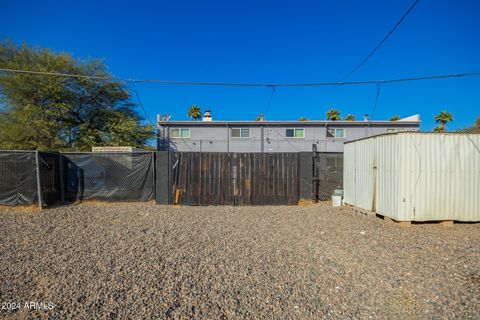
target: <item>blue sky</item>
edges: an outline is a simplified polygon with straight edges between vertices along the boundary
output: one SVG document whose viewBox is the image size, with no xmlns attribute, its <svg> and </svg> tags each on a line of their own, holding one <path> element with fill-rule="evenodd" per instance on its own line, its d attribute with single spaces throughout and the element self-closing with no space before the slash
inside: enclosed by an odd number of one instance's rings
<svg viewBox="0 0 480 320">
<path fill-rule="evenodd" d="M 80 58 L 102 58 L 114 75 L 127 78 L 149 78 L 171 80 L 238 82 L 308 82 L 335 81 L 347 73 L 366 56 L 411 4 L 411 0 L 385 1 L 362 0 L 314 1 L 102 1 L 46 1 L 0 1 L 0 38 L 50 48 L 59 52 L 70 52 Z M 480 71 L 480 0 L 421 0 L 415 9 L 378 52 L 348 80 L 384 79 L 420 75 Z M 480 77 L 383 85 L 375 116 L 377 120 L 389 118 L 393 113 L 405 117 L 419 112 L 423 121 L 422 130 L 431 130 L 435 125 L 432 117 L 442 109 L 453 113 L 454 121 L 448 128 L 455 129 L 471 125 L 480 112 Z M 257 114 L 264 112 L 271 93 L 269 88 L 239 88 L 176 86 L 138 84 L 137 89 L 153 122 L 157 113 L 171 113 L 173 120 L 185 120 L 188 105 L 197 104 L 203 109 L 211 109 L 215 120 L 237 120 L 254 119 Z M 375 85 L 362 86 L 301 88 L 277 88 L 265 118 L 272 120 L 296 119 L 302 115 L 312 119 L 324 119 L 326 111 L 331 108 L 341 109 L 343 115 L 353 112 L 360 119 L 364 113 L 371 113 L 376 91 Z"/>
</svg>

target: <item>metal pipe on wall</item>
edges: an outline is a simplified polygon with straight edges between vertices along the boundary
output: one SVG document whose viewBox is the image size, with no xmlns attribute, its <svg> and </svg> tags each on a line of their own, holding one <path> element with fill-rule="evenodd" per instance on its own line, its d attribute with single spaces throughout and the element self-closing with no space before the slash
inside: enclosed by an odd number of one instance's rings
<svg viewBox="0 0 480 320">
<path fill-rule="evenodd" d="M 226 122 L 227 134 L 227 153 L 231 152 L 230 151 L 230 132 L 228 122 Z"/>
</svg>

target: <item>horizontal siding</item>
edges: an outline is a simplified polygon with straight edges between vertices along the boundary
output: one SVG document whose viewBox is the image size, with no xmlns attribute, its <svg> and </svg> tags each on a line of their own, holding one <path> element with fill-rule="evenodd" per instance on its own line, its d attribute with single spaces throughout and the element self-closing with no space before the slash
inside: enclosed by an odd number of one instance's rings
<svg viewBox="0 0 480 320">
<path fill-rule="evenodd" d="M 265 125 L 253 123 L 247 126 L 235 125 L 223 126 L 203 124 L 180 125 L 173 123 L 158 128 L 158 150 L 173 150 L 181 152 L 300 152 L 307 152 L 312 151 L 312 145 L 316 145 L 318 152 L 343 152 L 345 142 L 359 139 L 374 135 L 385 134 L 388 128 L 399 128 L 417 130 L 418 126 L 395 123 L 384 125 L 362 122 L 355 125 L 347 125 L 339 123 L 331 123 L 326 127 L 305 122 L 294 125 Z M 170 138 L 171 128 L 190 128 L 190 138 Z M 231 128 L 241 128 L 250 127 L 250 138 L 231 138 Z M 304 128 L 305 132 L 304 138 L 286 138 L 286 128 Z M 327 128 L 344 128 L 346 134 L 345 138 L 326 137 Z"/>
</svg>

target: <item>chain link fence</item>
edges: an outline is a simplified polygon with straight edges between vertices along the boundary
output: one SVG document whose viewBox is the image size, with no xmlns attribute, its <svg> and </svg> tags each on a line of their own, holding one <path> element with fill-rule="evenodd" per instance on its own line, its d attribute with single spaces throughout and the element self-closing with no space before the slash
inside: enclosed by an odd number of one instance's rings
<svg viewBox="0 0 480 320">
<path fill-rule="evenodd" d="M 32 204 L 38 201 L 37 181 L 36 172 L 36 152 L 20 151 L 0 151 L 0 204 L 13 206 L 16 205 L 27 205 Z"/>
<path fill-rule="evenodd" d="M 154 171 L 154 152 L 116 153 L 68 153 L 25 151 L 0 151 L 0 205 L 29 205 L 38 203 L 42 206 L 48 206 L 58 202 L 72 202 L 84 200 L 123 201 L 148 201 L 154 199 L 155 182 Z"/>
</svg>

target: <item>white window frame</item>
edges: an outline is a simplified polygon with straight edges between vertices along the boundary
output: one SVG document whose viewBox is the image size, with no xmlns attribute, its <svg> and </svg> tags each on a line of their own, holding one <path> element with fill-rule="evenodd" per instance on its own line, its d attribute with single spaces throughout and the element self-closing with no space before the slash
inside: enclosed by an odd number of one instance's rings
<svg viewBox="0 0 480 320">
<path fill-rule="evenodd" d="M 408 131 L 407 128 L 387 128 L 387 133 L 392 133 L 403 132 Z"/>
<path fill-rule="evenodd" d="M 347 130 L 346 128 L 327 128 L 327 138 L 334 139 L 345 139 L 347 135 L 346 136 Z M 337 130 L 340 130 L 338 129 L 343 130 L 344 134 L 343 136 L 337 136 Z M 328 131 L 330 130 L 334 130 L 334 132 L 333 137 L 328 136 Z"/>
<path fill-rule="evenodd" d="M 251 137 L 251 128 L 241 127 L 237 128 L 231 128 L 230 137 L 233 139 L 247 139 Z M 234 137 L 233 134 L 233 130 L 239 130 L 239 135 L 238 137 Z M 248 136 L 243 137 L 242 134 L 242 130 L 248 130 Z"/>
<path fill-rule="evenodd" d="M 346 128 L 335 128 L 335 132 L 334 137 L 338 139 L 342 139 L 346 138 L 346 130 L 347 132 Z M 337 130 L 340 130 L 338 129 L 343 130 L 343 134 L 344 132 L 343 136 L 337 136 Z"/>
<path fill-rule="evenodd" d="M 305 139 L 305 128 L 301 128 L 297 127 L 295 128 L 291 127 L 293 128 L 285 128 L 285 138 L 292 139 Z M 301 137 L 296 137 L 296 130 L 302 130 L 303 134 L 303 136 Z M 287 134 L 287 130 L 293 130 L 294 134 L 294 136 L 292 137 L 288 137 Z"/>
<path fill-rule="evenodd" d="M 174 139 L 189 139 L 190 137 L 190 128 L 171 128 L 170 131 L 170 137 Z M 188 136 L 186 137 L 182 137 L 182 130 L 187 130 L 188 134 Z M 178 130 L 178 136 L 174 136 L 174 133 L 173 135 L 174 130 Z"/>
</svg>

